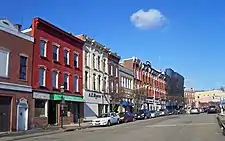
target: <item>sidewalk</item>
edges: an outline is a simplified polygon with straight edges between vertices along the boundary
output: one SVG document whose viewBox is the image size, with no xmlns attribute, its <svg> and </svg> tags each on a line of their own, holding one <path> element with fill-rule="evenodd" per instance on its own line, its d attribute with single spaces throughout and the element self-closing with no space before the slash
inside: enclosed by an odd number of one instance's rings
<svg viewBox="0 0 225 141">
<path fill-rule="evenodd" d="M 0 133 L 0 140 L 3 141 L 13 141 L 23 139 L 35 137 L 47 135 L 55 134 L 59 133 L 72 131 L 84 129 L 91 127 L 91 124 L 89 123 L 81 123 L 79 127 L 79 124 L 74 124 L 64 125 L 64 127 L 65 128 L 61 129 L 57 126 L 54 126 L 47 129 L 46 130 L 42 129 L 34 129 L 26 131 L 18 132 L 16 132 Z"/>
</svg>

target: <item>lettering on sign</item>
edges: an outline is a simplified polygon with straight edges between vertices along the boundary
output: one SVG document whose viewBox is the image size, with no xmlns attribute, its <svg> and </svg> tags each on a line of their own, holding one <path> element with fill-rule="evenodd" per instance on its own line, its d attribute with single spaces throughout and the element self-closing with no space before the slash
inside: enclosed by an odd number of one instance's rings
<svg viewBox="0 0 225 141">
<path fill-rule="evenodd" d="M 89 93 L 89 97 L 91 97 L 95 98 L 95 99 L 103 97 L 101 96 L 103 95 L 93 93 Z"/>
</svg>

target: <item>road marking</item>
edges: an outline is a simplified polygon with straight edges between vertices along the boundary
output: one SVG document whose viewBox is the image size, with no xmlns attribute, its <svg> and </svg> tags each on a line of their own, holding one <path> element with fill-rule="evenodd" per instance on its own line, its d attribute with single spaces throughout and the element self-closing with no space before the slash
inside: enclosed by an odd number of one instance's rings
<svg viewBox="0 0 225 141">
<path fill-rule="evenodd" d="M 174 124 L 160 125 L 149 125 L 144 127 L 171 127 L 184 126 L 195 126 L 208 125 L 213 125 L 217 123 L 191 123 L 189 124 Z"/>
</svg>

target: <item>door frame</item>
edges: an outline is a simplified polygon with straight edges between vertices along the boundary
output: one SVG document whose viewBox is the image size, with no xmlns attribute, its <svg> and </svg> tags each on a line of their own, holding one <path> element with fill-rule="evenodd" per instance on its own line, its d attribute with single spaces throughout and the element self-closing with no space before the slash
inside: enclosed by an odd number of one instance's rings
<svg viewBox="0 0 225 141">
<path fill-rule="evenodd" d="M 25 131 L 28 130 L 28 115 L 29 109 L 28 104 L 26 99 L 22 98 L 21 98 L 18 103 L 17 106 L 17 119 L 16 130 L 19 131 L 19 108 L 21 107 L 26 108 L 25 113 L 25 130 L 24 128 Z"/>
</svg>

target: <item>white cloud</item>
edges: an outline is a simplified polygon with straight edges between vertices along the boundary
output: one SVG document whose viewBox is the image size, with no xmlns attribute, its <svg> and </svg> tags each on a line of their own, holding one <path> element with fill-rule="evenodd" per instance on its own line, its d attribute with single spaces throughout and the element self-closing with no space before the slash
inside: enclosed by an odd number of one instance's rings
<svg viewBox="0 0 225 141">
<path fill-rule="evenodd" d="M 159 10 L 155 9 L 150 9 L 147 11 L 146 12 L 142 9 L 134 13 L 130 16 L 130 20 L 135 26 L 136 27 L 142 29 L 147 29 L 160 28 L 164 26 L 167 22 L 166 18 Z"/>
</svg>

